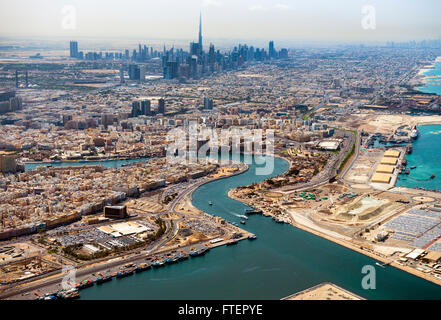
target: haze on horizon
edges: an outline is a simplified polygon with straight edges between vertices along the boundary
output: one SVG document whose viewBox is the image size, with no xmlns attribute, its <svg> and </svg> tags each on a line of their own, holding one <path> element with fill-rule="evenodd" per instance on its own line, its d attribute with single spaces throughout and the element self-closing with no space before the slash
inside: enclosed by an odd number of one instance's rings
<svg viewBox="0 0 441 320">
<path fill-rule="evenodd" d="M 2 0 L 0 4 L 0 37 L 33 37 L 38 38 L 63 37 L 75 39 L 91 37 L 103 38 L 196 40 L 200 11 L 202 16 L 204 42 L 213 39 L 249 39 L 302 41 L 375 42 L 441 39 L 441 20 L 439 16 L 441 9 L 441 1 L 431 0 L 414 1 L 410 0 L 338 0 L 334 1 L 322 0 L 297 1 L 291 0 L 165 0 L 158 1 L 122 0 L 60 0 Z M 372 30 L 364 30 L 360 24 L 364 15 L 361 8 L 366 5 L 374 6 L 376 15 L 376 28 Z M 61 28 L 64 17 L 63 8 L 66 6 L 74 6 L 76 13 L 76 29 L 72 30 Z"/>
</svg>

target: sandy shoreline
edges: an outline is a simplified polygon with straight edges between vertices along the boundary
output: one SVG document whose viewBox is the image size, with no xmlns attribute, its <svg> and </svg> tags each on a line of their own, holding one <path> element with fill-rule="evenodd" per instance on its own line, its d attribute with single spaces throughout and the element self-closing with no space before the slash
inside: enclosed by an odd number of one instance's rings
<svg viewBox="0 0 441 320">
<path fill-rule="evenodd" d="M 437 63 L 441 62 L 441 56 L 438 56 L 431 65 L 427 65 L 423 67 L 418 71 L 417 76 L 421 76 L 425 77 L 425 73 L 428 71 L 433 69 Z"/>
</svg>

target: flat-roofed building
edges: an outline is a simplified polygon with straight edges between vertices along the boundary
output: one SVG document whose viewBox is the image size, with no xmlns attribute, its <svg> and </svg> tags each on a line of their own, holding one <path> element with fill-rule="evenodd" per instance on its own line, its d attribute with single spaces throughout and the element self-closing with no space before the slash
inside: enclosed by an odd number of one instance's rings
<svg viewBox="0 0 441 320">
<path fill-rule="evenodd" d="M 415 249 L 407 255 L 406 254 L 406 258 L 408 258 L 414 260 L 418 258 L 424 253 L 424 249 Z"/>
<path fill-rule="evenodd" d="M 379 173 L 375 173 L 372 178 L 371 181 L 371 182 L 384 183 L 389 183 L 391 179 L 391 175 L 389 174 Z"/>
<path fill-rule="evenodd" d="M 385 157 L 389 157 L 398 158 L 400 155 L 400 151 L 396 150 L 388 149 L 390 150 L 385 151 L 383 156 Z"/>
<path fill-rule="evenodd" d="M 389 157 L 383 157 L 381 161 L 380 162 L 381 164 L 390 165 L 396 165 L 397 161 L 398 161 L 397 158 Z"/>
<path fill-rule="evenodd" d="M 430 263 L 436 263 L 441 262 L 441 252 L 433 251 L 429 251 L 426 256 L 422 259 Z"/>
<path fill-rule="evenodd" d="M 376 172 L 379 173 L 383 173 L 392 174 L 394 171 L 395 167 L 390 165 L 385 165 L 381 164 L 377 167 Z"/>
<path fill-rule="evenodd" d="M 125 222 L 121 223 L 115 224 L 108 226 L 102 226 L 98 228 L 101 231 L 112 236 L 117 238 L 118 237 L 136 234 L 151 231 L 152 229 L 144 225 L 132 222 Z"/>
<path fill-rule="evenodd" d="M 340 146 L 340 142 L 336 140 L 323 140 L 325 141 L 321 141 L 318 145 L 319 148 L 325 150 L 329 150 L 334 151 L 338 150 Z"/>
</svg>

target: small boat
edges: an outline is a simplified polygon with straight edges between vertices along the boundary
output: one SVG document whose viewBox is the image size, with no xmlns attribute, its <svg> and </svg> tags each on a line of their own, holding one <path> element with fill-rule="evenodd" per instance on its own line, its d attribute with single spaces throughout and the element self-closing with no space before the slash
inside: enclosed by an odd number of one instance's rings
<svg viewBox="0 0 441 320">
<path fill-rule="evenodd" d="M 410 137 L 411 139 L 416 140 L 418 138 L 419 134 L 419 132 L 417 128 L 416 129 L 416 125 L 412 131 L 411 130 Z"/>
<path fill-rule="evenodd" d="M 178 262 L 179 258 L 178 256 L 173 256 L 175 257 L 168 258 L 164 261 L 166 262 L 164 263 L 171 264 Z"/>
<path fill-rule="evenodd" d="M 239 222 L 244 225 L 246 224 L 246 222 L 242 220 Z"/>
<path fill-rule="evenodd" d="M 164 262 L 162 261 L 156 261 L 152 263 L 152 267 L 157 268 L 164 266 Z"/>
<path fill-rule="evenodd" d="M 257 236 L 255 235 L 252 235 L 248 236 L 249 241 L 250 240 L 254 240 L 257 239 Z"/>
<path fill-rule="evenodd" d="M 111 281 L 112 280 L 112 276 L 111 275 L 107 275 L 109 276 L 100 277 L 95 280 L 96 284 L 101 284 L 105 282 Z"/>
<path fill-rule="evenodd" d="M 126 274 L 126 272 L 122 270 L 121 269 L 118 273 L 117 271 L 116 278 L 122 278 L 128 276 L 128 274 Z"/>
<path fill-rule="evenodd" d="M 133 269 L 125 270 L 121 270 L 117 273 L 116 277 L 119 278 L 123 278 L 133 274 L 135 270 L 135 268 L 131 268 Z"/>
<path fill-rule="evenodd" d="M 189 258 L 190 257 L 186 254 L 179 254 L 178 256 L 178 260 L 185 260 Z"/>
<path fill-rule="evenodd" d="M 80 296 L 78 289 L 74 288 L 70 289 L 62 289 L 55 294 L 54 294 L 56 298 L 60 299 L 64 299 L 67 300 L 79 298 Z"/>
<path fill-rule="evenodd" d="M 141 272 L 149 269 L 151 266 L 148 264 L 142 263 L 144 264 L 141 264 L 137 267 L 135 271 L 138 273 L 139 272 Z"/>
<path fill-rule="evenodd" d="M 209 200 L 209 205 L 212 206 L 214 204 L 210 201 Z"/>
<path fill-rule="evenodd" d="M 436 175 L 432 174 L 429 179 L 434 179 L 436 177 L 434 176 Z"/>
<path fill-rule="evenodd" d="M 78 289 L 82 289 L 90 287 L 94 285 L 94 281 L 90 280 L 84 280 L 84 281 L 80 283 L 75 287 Z"/>
<path fill-rule="evenodd" d="M 416 165 L 414 165 L 409 168 L 411 169 L 415 169 L 416 167 Z"/>
<path fill-rule="evenodd" d="M 194 257 L 197 256 L 204 255 L 209 249 L 207 248 L 203 248 L 197 251 L 194 250 L 190 252 L 190 256 Z"/>
<path fill-rule="evenodd" d="M 409 174 L 410 173 L 409 169 L 406 169 L 405 172 L 405 174 Z"/>
</svg>

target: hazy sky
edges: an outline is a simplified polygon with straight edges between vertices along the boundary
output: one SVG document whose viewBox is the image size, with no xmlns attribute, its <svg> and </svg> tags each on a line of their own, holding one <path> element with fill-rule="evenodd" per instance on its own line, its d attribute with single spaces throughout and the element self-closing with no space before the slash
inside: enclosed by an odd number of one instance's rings
<svg viewBox="0 0 441 320">
<path fill-rule="evenodd" d="M 196 39 L 200 10 L 202 14 L 204 39 L 255 39 L 333 41 L 403 41 L 441 38 L 441 1 L 437 0 L 309 0 L 305 1 L 285 0 L 102 0 L 0 0 L 0 36 L 64 37 L 77 38 L 87 37 L 160 39 Z M 362 8 L 365 4 L 375 7 L 375 30 L 362 28 Z M 76 30 L 66 29 L 62 27 L 68 13 L 63 11 L 64 6 L 74 6 L 76 13 Z"/>
</svg>

